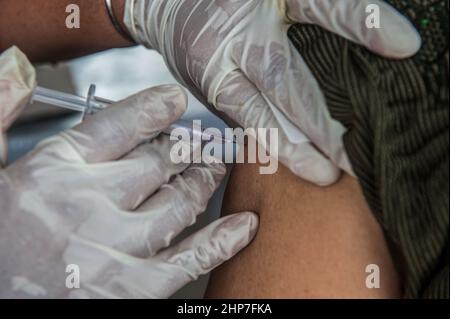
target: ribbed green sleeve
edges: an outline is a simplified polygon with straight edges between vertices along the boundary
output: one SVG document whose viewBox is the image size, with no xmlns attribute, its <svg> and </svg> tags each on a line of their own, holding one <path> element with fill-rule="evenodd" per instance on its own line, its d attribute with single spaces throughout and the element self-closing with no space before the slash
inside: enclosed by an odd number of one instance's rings
<svg viewBox="0 0 450 319">
<path fill-rule="evenodd" d="M 404 283 L 404 293 L 406 298 L 449 298 L 449 265 L 448 242 L 449 216 L 449 137 L 448 0 L 390 0 L 389 2 L 410 18 L 420 31 L 423 41 L 423 47 L 415 57 L 400 61 L 388 60 L 375 55 L 361 47 L 318 27 L 309 25 L 295 25 L 289 31 L 289 35 L 320 84 L 332 116 L 345 125 L 348 131 L 344 138 L 344 143 L 367 200 L 383 228 Z"/>
</svg>

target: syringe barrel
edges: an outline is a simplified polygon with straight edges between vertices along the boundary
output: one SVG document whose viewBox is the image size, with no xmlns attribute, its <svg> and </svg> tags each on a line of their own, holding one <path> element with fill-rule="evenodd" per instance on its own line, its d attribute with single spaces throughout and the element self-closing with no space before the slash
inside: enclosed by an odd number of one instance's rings
<svg viewBox="0 0 450 319">
<path fill-rule="evenodd" d="M 35 101 L 50 105 L 58 106 L 64 108 L 80 112 L 84 112 L 86 106 L 86 102 L 85 98 L 78 96 L 45 88 L 40 87 L 36 87 L 33 93 L 32 97 L 32 101 Z"/>
</svg>

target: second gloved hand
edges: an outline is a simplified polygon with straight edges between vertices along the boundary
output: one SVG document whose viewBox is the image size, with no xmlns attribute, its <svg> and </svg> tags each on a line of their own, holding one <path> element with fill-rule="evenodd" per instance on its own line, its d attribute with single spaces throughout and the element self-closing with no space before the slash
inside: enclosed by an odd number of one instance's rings
<svg viewBox="0 0 450 319">
<path fill-rule="evenodd" d="M 166 298 L 191 281 L 213 269 L 245 247 L 255 235 L 259 219 L 252 213 L 242 213 L 219 219 L 190 237 L 168 248 L 173 238 L 196 220 L 196 216 L 205 210 L 208 201 L 225 174 L 224 164 L 175 164 L 170 161 L 171 142 L 168 137 L 158 134 L 181 116 L 187 106 L 186 94 L 177 86 L 161 86 L 140 93 L 86 119 L 81 125 L 42 142 L 27 156 L 0 171 L 0 262 L 0 298 L 50 298 L 73 297 L 130 298 Z M 156 137 L 151 143 L 141 143 Z"/>
<path fill-rule="evenodd" d="M 287 31 L 290 25 L 297 22 L 302 23 L 316 24 L 367 47 L 375 52 L 391 58 L 403 58 L 414 54 L 420 48 L 420 38 L 411 24 L 391 7 L 381 1 L 369 0 L 127 0 L 124 20 L 136 41 L 159 51 L 164 57 L 173 74 L 199 98 L 244 128 L 279 128 L 279 160 L 296 174 L 319 185 L 327 185 L 334 182 L 339 176 L 339 167 L 352 174 L 352 170 L 345 152 L 342 139 L 345 129 L 340 123 L 332 119 L 327 109 L 323 94 L 309 69 L 288 38 Z M 364 25 L 368 15 L 366 9 L 369 4 L 379 6 L 382 25 L 380 29 L 369 29 Z"/>
</svg>

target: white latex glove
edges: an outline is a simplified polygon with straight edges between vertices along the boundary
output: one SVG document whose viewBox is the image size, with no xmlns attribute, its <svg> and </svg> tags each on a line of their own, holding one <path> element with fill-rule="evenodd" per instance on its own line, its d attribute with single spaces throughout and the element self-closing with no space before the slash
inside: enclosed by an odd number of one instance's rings
<svg viewBox="0 0 450 319">
<path fill-rule="evenodd" d="M 394 9 L 381 1 L 369 0 L 127 0 L 124 21 L 136 41 L 158 51 L 162 54 L 175 77 L 199 98 L 211 105 L 245 128 L 279 128 L 279 159 L 296 174 L 305 179 L 320 185 L 327 185 L 334 182 L 339 176 L 339 170 L 334 164 L 352 173 L 351 167 L 345 152 L 342 139 L 345 129 L 341 124 L 332 119 L 327 109 L 325 99 L 311 72 L 287 36 L 287 30 L 293 22 L 316 24 L 367 47 L 377 53 L 392 58 L 402 58 L 413 55 L 420 47 L 420 37 L 411 24 Z M 370 4 L 379 4 L 381 19 L 381 29 L 369 29 L 364 26 L 367 18 L 366 7 Z"/>
<path fill-rule="evenodd" d="M 7 156 L 7 151 L 6 132 L 23 109 L 28 102 L 33 90 L 36 85 L 36 77 L 35 70 L 23 53 L 17 47 L 13 47 L 3 52 L 0 56 L 0 167 L 6 164 Z"/>
<path fill-rule="evenodd" d="M 169 297 L 181 287 L 229 259 L 248 244 L 257 230 L 258 219 L 254 213 L 236 214 L 220 219 L 188 238 L 168 248 L 173 238 L 188 226 L 194 223 L 197 215 L 205 210 L 208 201 L 226 172 L 224 164 L 173 164 L 169 157 L 172 143 L 167 136 L 160 135 L 150 143 L 141 144 L 155 137 L 183 114 L 187 101 L 185 93 L 179 86 L 161 86 L 140 93 L 88 118 L 79 126 L 42 142 L 27 156 L 0 171 L 0 298 L 111 297 L 135 298 L 139 297 L 160 298 Z M 77 283 L 77 270 L 79 270 L 79 289 L 68 289 Z"/>
</svg>

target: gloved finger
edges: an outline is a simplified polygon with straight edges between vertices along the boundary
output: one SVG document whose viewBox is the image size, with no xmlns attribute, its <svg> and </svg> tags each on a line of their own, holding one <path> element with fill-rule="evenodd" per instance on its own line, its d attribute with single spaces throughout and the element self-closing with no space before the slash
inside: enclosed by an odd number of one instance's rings
<svg viewBox="0 0 450 319">
<path fill-rule="evenodd" d="M 254 83 L 256 89 L 260 91 L 263 98 L 260 103 L 264 100 L 274 114 L 278 113 L 277 120 L 287 137 L 292 143 L 301 144 L 291 138 L 293 131 L 297 136 L 301 133 L 306 134 L 314 146 L 324 153 L 332 162 L 348 172 L 352 172 L 344 147 L 342 138 L 346 131 L 345 127 L 339 122 L 332 118 L 328 110 L 324 96 L 314 76 L 294 46 L 286 39 L 279 39 L 279 44 L 268 50 L 262 51 L 256 47 L 247 44 L 237 45 L 232 52 L 233 61 L 240 66 L 248 81 Z M 259 25 L 262 32 L 271 32 L 263 25 Z M 279 120 L 286 117 L 287 124 Z M 259 114 L 251 109 L 249 114 Z"/>
<path fill-rule="evenodd" d="M 161 189 L 140 206 L 133 214 L 134 222 L 137 227 L 132 226 L 129 231 L 124 228 L 122 235 L 126 241 L 135 243 L 134 247 L 126 252 L 139 256 L 152 256 L 160 249 L 166 247 L 170 244 L 171 240 L 187 227 L 195 223 L 196 217 L 206 209 L 209 200 L 221 182 L 226 172 L 224 164 L 220 163 L 213 163 L 209 164 L 203 163 L 201 164 L 193 164 L 180 175 L 176 176 L 175 179 L 168 184 L 162 186 Z"/>
<path fill-rule="evenodd" d="M 363 45 L 374 52 L 389 58 L 404 58 L 409 57 L 417 53 L 421 46 L 421 37 L 410 21 L 391 6 L 384 1 L 376 0 L 336 0 L 328 1 L 306 0 L 279 0 L 282 6 L 286 6 L 285 10 L 287 18 L 293 22 L 312 24 L 318 25 L 328 30 L 359 44 Z M 380 24 L 379 28 L 369 28 L 366 23 L 366 20 L 371 18 L 370 14 L 374 8 L 379 11 Z"/>
<path fill-rule="evenodd" d="M 332 184 L 340 177 L 340 169 L 310 144 L 309 138 L 302 134 L 303 139 L 293 143 L 288 139 L 284 131 L 280 126 L 267 101 L 256 87 L 239 71 L 233 71 L 224 80 L 221 84 L 217 97 L 216 104 L 217 109 L 225 113 L 236 121 L 245 128 L 278 128 L 278 159 L 295 174 L 300 177 L 315 184 L 323 186 Z M 271 141 L 260 141 L 268 145 Z"/>
<path fill-rule="evenodd" d="M 0 99 L 1 103 L 0 112 L 0 166 L 5 165 L 7 154 L 7 145 L 5 133 L 22 111 L 28 102 L 31 96 L 33 90 L 36 85 L 36 76 L 35 69 L 22 52 L 16 47 L 12 47 L 0 55 Z"/>
<path fill-rule="evenodd" d="M 170 180 L 173 176 L 182 173 L 189 165 L 189 163 L 177 163 L 171 160 L 170 153 L 176 141 L 171 141 L 169 136 L 161 135 L 150 143 L 146 143 L 139 146 L 134 150 L 118 161 L 94 164 L 90 165 L 89 169 L 92 173 L 91 175 L 94 180 L 93 185 L 98 189 L 120 209 L 124 211 L 129 211 L 134 210 L 144 202 L 147 198 Z"/>
<path fill-rule="evenodd" d="M 249 212 L 243 212 L 222 218 L 212 223 L 193 235 L 184 240 L 176 245 L 165 250 L 156 256 L 157 260 L 163 261 L 160 267 L 162 274 L 157 280 L 156 286 L 166 287 L 162 292 L 162 298 L 170 296 L 191 281 L 195 280 L 200 276 L 208 273 L 223 263 L 231 258 L 248 245 L 252 241 L 256 234 L 258 226 L 258 218 L 256 214 Z"/>
<path fill-rule="evenodd" d="M 258 226 L 258 217 L 252 213 L 240 213 L 219 219 L 177 245 L 166 250 L 154 257 L 143 260 L 115 250 L 92 241 L 80 240 L 74 237 L 64 256 L 65 263 L 79 265 L 81 269 L 86 269 L 81 278 L 90 284 L 87 285 L 81 284 L 81 289 L 75 289 L 70 296 L 74 298 L 147 298 L 160 299 L 169 297 L 189 282 L 210 271 L 232 257 L 250 243 L 254 237 Z M 114 273 L 114 276 L 107 275 L 99 277 L 99 273 L 107 274 Z M 86 264 L 96 266 L 82 267 Z"/>
<path fill-rule="evenodd" d="M 102 111 L 85 118 L 84 122 L 72 130 L 70 130 L 61 134 L 84 162 L 93 163 L 116 160 L 128 153 L 139 144 L 156 136 L 163 130 L 179 119 L 186 109 L 187 103 L 187 96 L 184 90 L 178 85 L 164 85 L 148 89 L 113 105 Z"/>
</svg>

